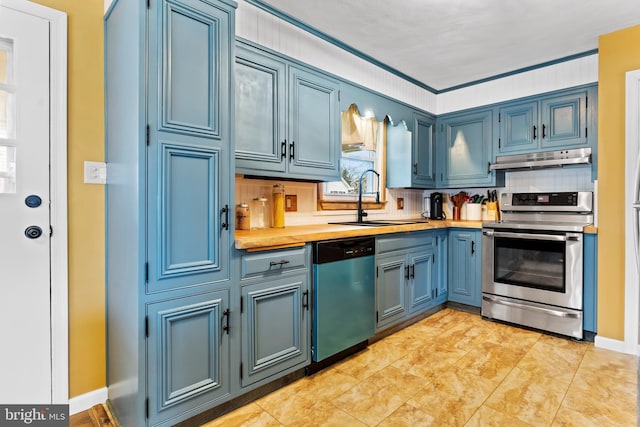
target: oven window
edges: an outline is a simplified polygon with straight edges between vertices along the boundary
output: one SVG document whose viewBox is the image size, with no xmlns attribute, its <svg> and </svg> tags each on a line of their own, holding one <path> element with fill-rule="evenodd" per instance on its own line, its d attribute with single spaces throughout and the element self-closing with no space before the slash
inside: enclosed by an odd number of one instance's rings
<svg viewBox="0 0 640 427">
<path fill-rule="evenodd" d="M 494 281 L 510 285 L 516 285 L 565 293 L 565 242 L 496 237 L 494 240 L 495 244 L 494 253 Z"/>
</svg>

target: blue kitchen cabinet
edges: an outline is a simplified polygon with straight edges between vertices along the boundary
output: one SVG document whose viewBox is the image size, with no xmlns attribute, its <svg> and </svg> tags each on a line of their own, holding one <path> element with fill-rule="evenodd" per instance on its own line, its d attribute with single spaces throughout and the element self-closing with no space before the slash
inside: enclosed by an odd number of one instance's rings
<svg viewBox="0 0 640 427">
<path fill-rule="evenodd" d="M 538 101 L 526 101 L 522 102 L 511 103 L 501 106 L 498 110 L 499 136 L 498 141 L 498 154 L 535 151 L 537 149 L 540 138 L 540 127 L 538 123 Z"/>
<path fill-rule="evenodd" d="M 436 294 L 434 286 L 438 277 L 438 271 L 441 261 L 437 259 L 436 244 L 436 235 L 433 231 L 426 232 L 415 232 L 407 235 L 395 234 L 377 237 L 376 243 L 376 330 L 379 331 L 402 322 L 434 306 L 436 298 Z"/>
<path fill-rule="evenodd" d="M 266 170 L 285 174 L 286 168 L 286 64 L 273 56 L 262 53 L 256 49 L 250 49 L 240 43 L 236 49 L 235 70 L 236 141 L 235 146 L 236 172 L 256 175 Z"/>
<path fill-rule="evenodd" d="M 493 119 L 495 112 L 493 108 L 480 108 L 459 113 L 447 114 L 438 118 L 438 143 L 437 147 L 439 160 L 438 187 L 455 188 L 481 186 L 494 186 L 503 184 L 503 173 L 497 177 L 496 172 L 489 172 L 489 165 L 492 160 L 493 142 L 494 135 L 493 128 Z"/>
<path fill-rule="evenodd" d="M 585 331 L 597 333 L 597 254 L 598 250 L 597 245 L 597 235 L 584 233 L 584 240 L 583 278 L 583 327 Z"/>
<path fill-rule="evenodd" d="M 122 425 L 143 426 L 171 426 L 230 399 L 238 379 L 231 376 L 230 363 L 238 358 L 232 342 L 239 341 L 239 312 L 232 296 L 239 291 L 230 285 L 233 232 L 229 209 L 233 206 L 233 106 L 232 69 L 236 3 L 229 0 L 120 0 L 113 3 L 105 18 L 105 41 L 106 113 L 105 158 L 110 176 L 106 189 L 107 386 L 109 402 Z"/>
<path fill-rule="evenodd" d="M 481 230 L 455 228 L 449 229 L 448 244 L 449 253 L 448 276 L 448 300 L 450 301 L 477 307 L 481 307 Z"/>
<path fill-rule="evenodd" d="M 310 364 L 310 305 L 311 301 L 310 288 L 310 253 L 308 245 L 300 248 L 240 253 L 241 265 L 241 333 L 242 337 L 241 354 L 241 384 L 243 388 L 255 387 Z"/>
<path fill-rule="evenodd" d="M 431 236 L 429 244 L 423 245 L 407 252 L 408 268 L 409 310 L 410 315 L 418 313 L 429 307 L 433 301 L 434 297 L 433 287 L 435 282 L 435 248 Z"/>
<path fill-rule="evenodd" d="M 231 390 L 231 382 L 229 365 L 230 353 L 230 328 L 229 289 L 199 295 L 148 304 L 146 309 L 148 317 L 148 339 L 147 344 L 148 384 L 150 392 L 149 405 L 149 425 L 174 425 L 177 420 L 198 414 L 200 406 L 206 406 L 229 397 Z"/>
<path fill-rule="evenodd" d="M 499 130 L 497 154 L 514 154 L 561 149 L 570 149 L 588 147 L 594 147 L 597 136 L 592 110 L 594 109 L 596 94 L 595 88 L 591 87 L 560 91 L 549 94 L 526 98 L 521 100 L 500 104 L 498 111 L 498 126 Z"/>
<path fill-rule="evenodd" d="M 444 304 L 448 298 L 448 284 L 447 280 L 448 274 L 448 229 L 440 229 L 433 232 L 434 234 L 436 249 L 435 259 L 436 263 L 435 278 L 433 287 L 434 295 L 434 304 Z"/>
<path fill-rule="evenodd" d="M 376 329 L 381 330 L 387 327 L 400 322 L 408 315 L 408 299 L 406 296 L 407 288 L 406 290 L 407 264 L 406 253 L 400 252 L 382 255 L 376 255 Z"/>
<path fill-rule="evenodd" d="M 321 72 L 291 62 L 251 45 L 239 43 L 236 65 L 236 115 L 237 119 L 236 172 L 258 176 L 318 181 L 335 181 L 340 179 L 339 163 L 341 154 L 340 131 L 340 114 L 338 97 L 340 85 L 338 81 Z"/>
<path fill-rule="evenodd" d="M 405 123 L 401 122 L 395 126 L 389 124 L 387 134 L 387 167 L 387 188 L 434 188 L 436 184 L 436 171 L 435 118 L 413 111 L 413 132 L 409 131 Z"/>
</svg>

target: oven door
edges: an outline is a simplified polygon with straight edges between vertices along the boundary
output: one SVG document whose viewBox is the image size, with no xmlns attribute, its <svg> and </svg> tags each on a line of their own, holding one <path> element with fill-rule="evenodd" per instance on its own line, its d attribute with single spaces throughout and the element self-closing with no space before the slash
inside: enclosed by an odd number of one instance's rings
<svg viewBox="0 0 640 427">
<path fill-rule="evenodd" d="M 482 249 L 483 253 L 482 288 L 483 293 L 569 308 L 581 310 L 583 303 L 583 233 L 563 232 L 544 232 L 503 229 L 483 229 Z"/>
</svg>

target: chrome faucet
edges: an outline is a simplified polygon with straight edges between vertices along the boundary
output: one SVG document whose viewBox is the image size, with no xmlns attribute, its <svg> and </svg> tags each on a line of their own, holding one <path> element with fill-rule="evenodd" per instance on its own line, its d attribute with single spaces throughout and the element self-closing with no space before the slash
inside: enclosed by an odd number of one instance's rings
<svg viewBox="0 0 640 427">
<path fill-rule="evenodd" d="M 362 207 L 362 181 L 365 175 L 369 172 L 373 172 L 377 177 L 376 203 L 379 203 L 380 199 L 379 194 L 379 190 L 380 182 L 379 184 L 380 177 L 379 173 L 372 169 L 366 169 L 361 175 L 359 179 L 358 195 L 357 214 L 357 222 L 359 223 L 363 222 L 363 218 L 367 216 L 367 212 L 364 211 Z"/>
</svg>

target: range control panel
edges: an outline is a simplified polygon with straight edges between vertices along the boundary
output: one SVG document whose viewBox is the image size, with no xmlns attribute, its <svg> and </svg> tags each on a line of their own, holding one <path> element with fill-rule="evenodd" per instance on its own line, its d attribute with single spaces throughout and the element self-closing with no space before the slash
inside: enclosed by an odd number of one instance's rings
<svg viewBox="0 0 640 427">
<path fill-rule="evenodd" d="M 512 206 L 576 206 L 578 203 L 578 192 L 559 192 L 557 193 L 513 193 L 512 198 Z"/>
<path fill-rule="evenodd" d="M 502 193 L 500 200 L 501 210 L 515 212 L 559 212 L 590 213 L 593 209 L 593 193 L 584 191 L 572 192 L 543 192 L 521 193 Z"/>
</svg>

